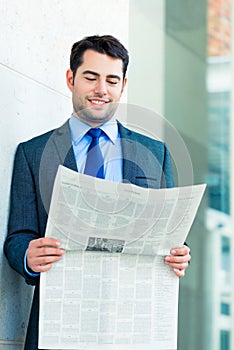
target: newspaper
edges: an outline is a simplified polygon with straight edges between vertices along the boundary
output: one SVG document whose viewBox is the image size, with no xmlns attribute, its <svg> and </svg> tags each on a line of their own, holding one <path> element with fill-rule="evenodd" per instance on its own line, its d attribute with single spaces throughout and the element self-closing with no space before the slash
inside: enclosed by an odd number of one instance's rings
<svg viewBox="0 0 234 350">
<path fill-rule="evenodd" d="M 58 239 L 66 252 L 62 260 L 56 263 L 50 271 L 41 274 L 40 285 L 39 349 L 134 350 L 169 350 L 177 348 L 177 320 L 179 280 L 168 266 L 163 263 L 164 255 L 169 254 L 171 248 L 183 245 L 194 219 L 206 186 L 200 185 L 168 189 L 146 189 L 131 184 L 115 183 L 81 174 L 60 166 L 55 181 L 46 231 L 46 236 Z"/>
</svg>

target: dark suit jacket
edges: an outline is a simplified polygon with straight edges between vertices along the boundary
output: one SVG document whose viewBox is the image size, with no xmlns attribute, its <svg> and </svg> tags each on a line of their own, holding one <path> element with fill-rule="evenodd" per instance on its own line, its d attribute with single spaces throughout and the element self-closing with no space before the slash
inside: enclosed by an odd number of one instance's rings
<svg viewBox="0 0 234 350">
<path fill-rule="evenodd" d="M 8 234 L 4 246 L 4 251 L 10 265 L 19 273 L 23 276 L 28 284 L 36 285 L 26 339 L 25 350 L 37 350 L 38 328 L 39 300 L 39 277 L 32 277 L 27 274 L 24 269 L 24 257 L 30 241 L 44 236 L 48 214 L 53 185 L 58 166 L 61 164 L 78 172 L 71 142 L 70 131 L 68 121 L 63 126 L 19 145 L 16 152 L 12 180 L 10 203 L 10 210 L 8 228 Z M 164 143 L 139 134 L 128 129 L 119 123 L 118 125 L 122 144 L 123 158 L 123 176 L 124 182 L 129 182 L 142 187 L 152 188 L 173 187 L 173 178 L 169 153 Z"/>
</svg>

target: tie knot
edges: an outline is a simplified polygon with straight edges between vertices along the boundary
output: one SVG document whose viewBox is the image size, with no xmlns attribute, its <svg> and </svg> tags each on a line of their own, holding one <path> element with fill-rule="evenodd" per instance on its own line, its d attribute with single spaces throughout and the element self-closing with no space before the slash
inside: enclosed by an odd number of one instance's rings
<svg viewBox="0 0 234 350">
<path fill-rule="evenodd" d="M 101 137 L 102 131 L 100 128 L 92 128 L 86 133 L 94 139 L 99 139 L 100 135 Z"/>
</svg>

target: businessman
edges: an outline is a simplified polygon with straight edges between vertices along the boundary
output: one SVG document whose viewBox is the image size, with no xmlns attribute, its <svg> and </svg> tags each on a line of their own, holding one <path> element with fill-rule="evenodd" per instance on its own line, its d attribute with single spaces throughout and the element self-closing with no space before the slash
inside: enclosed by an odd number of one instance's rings
<svg viewBox="0 0 234 350">
<path fill-rule="evenodd" d="M 60 127 L 19 145 L 16 152 L 12 178 L 8 232 L 4 246 L 5 254 L 11 266 L 24 277 L 27 283 L 35 286 L 34 296 L 27 333 L 25 345 L 25 350 L 36 350 L 38 346 L 39 286 L 40 274 L 50 269 L 55 262 L 63 258 L 64 250 L 60 248 L 60 243 L 55 239 L 44 237 L 53 184 L 58 166 L 62 164 L 70 169 L 93 176 L 118 182 L 130 182 L 136 185 L 150 188 L 173 187 L 173 179 L 169 152 L 165 144 L 161 142 L 132 131 L 126 128 L 115 119 L 115 112 L 127 81 L 126 74 L 129 58 L 127 50 L 115 37 L 107 36 L 91 36 L 75 43 L 72 48 L 70 58 L 70 67 L 66 74 L 67 85 L 72 94 L 73 111 L 71 117 Z M 164 261 L 178 277 L 183 277 L 190 259 L 189 248 L 185 245 L 181 247 L 174 247 Z"/>
</svg>

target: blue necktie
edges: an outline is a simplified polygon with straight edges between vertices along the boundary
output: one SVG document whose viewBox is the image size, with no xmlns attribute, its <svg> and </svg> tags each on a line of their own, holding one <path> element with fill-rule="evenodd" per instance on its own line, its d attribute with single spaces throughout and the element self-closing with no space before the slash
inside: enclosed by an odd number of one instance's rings
<svg viewBox="0 0 234 350">
<path fill-rule="evenodd" d="M 101 129 L 97 128 L 92 128 L 86 133 L 93 138 L 92 139 L 92 140 L 88 150 L 84 172 L 84 174 L 104 179 L 104 161 L 100 148 L 99 143 L 99 139 L 101 135 L 103 132 Z"/>
</svg>

